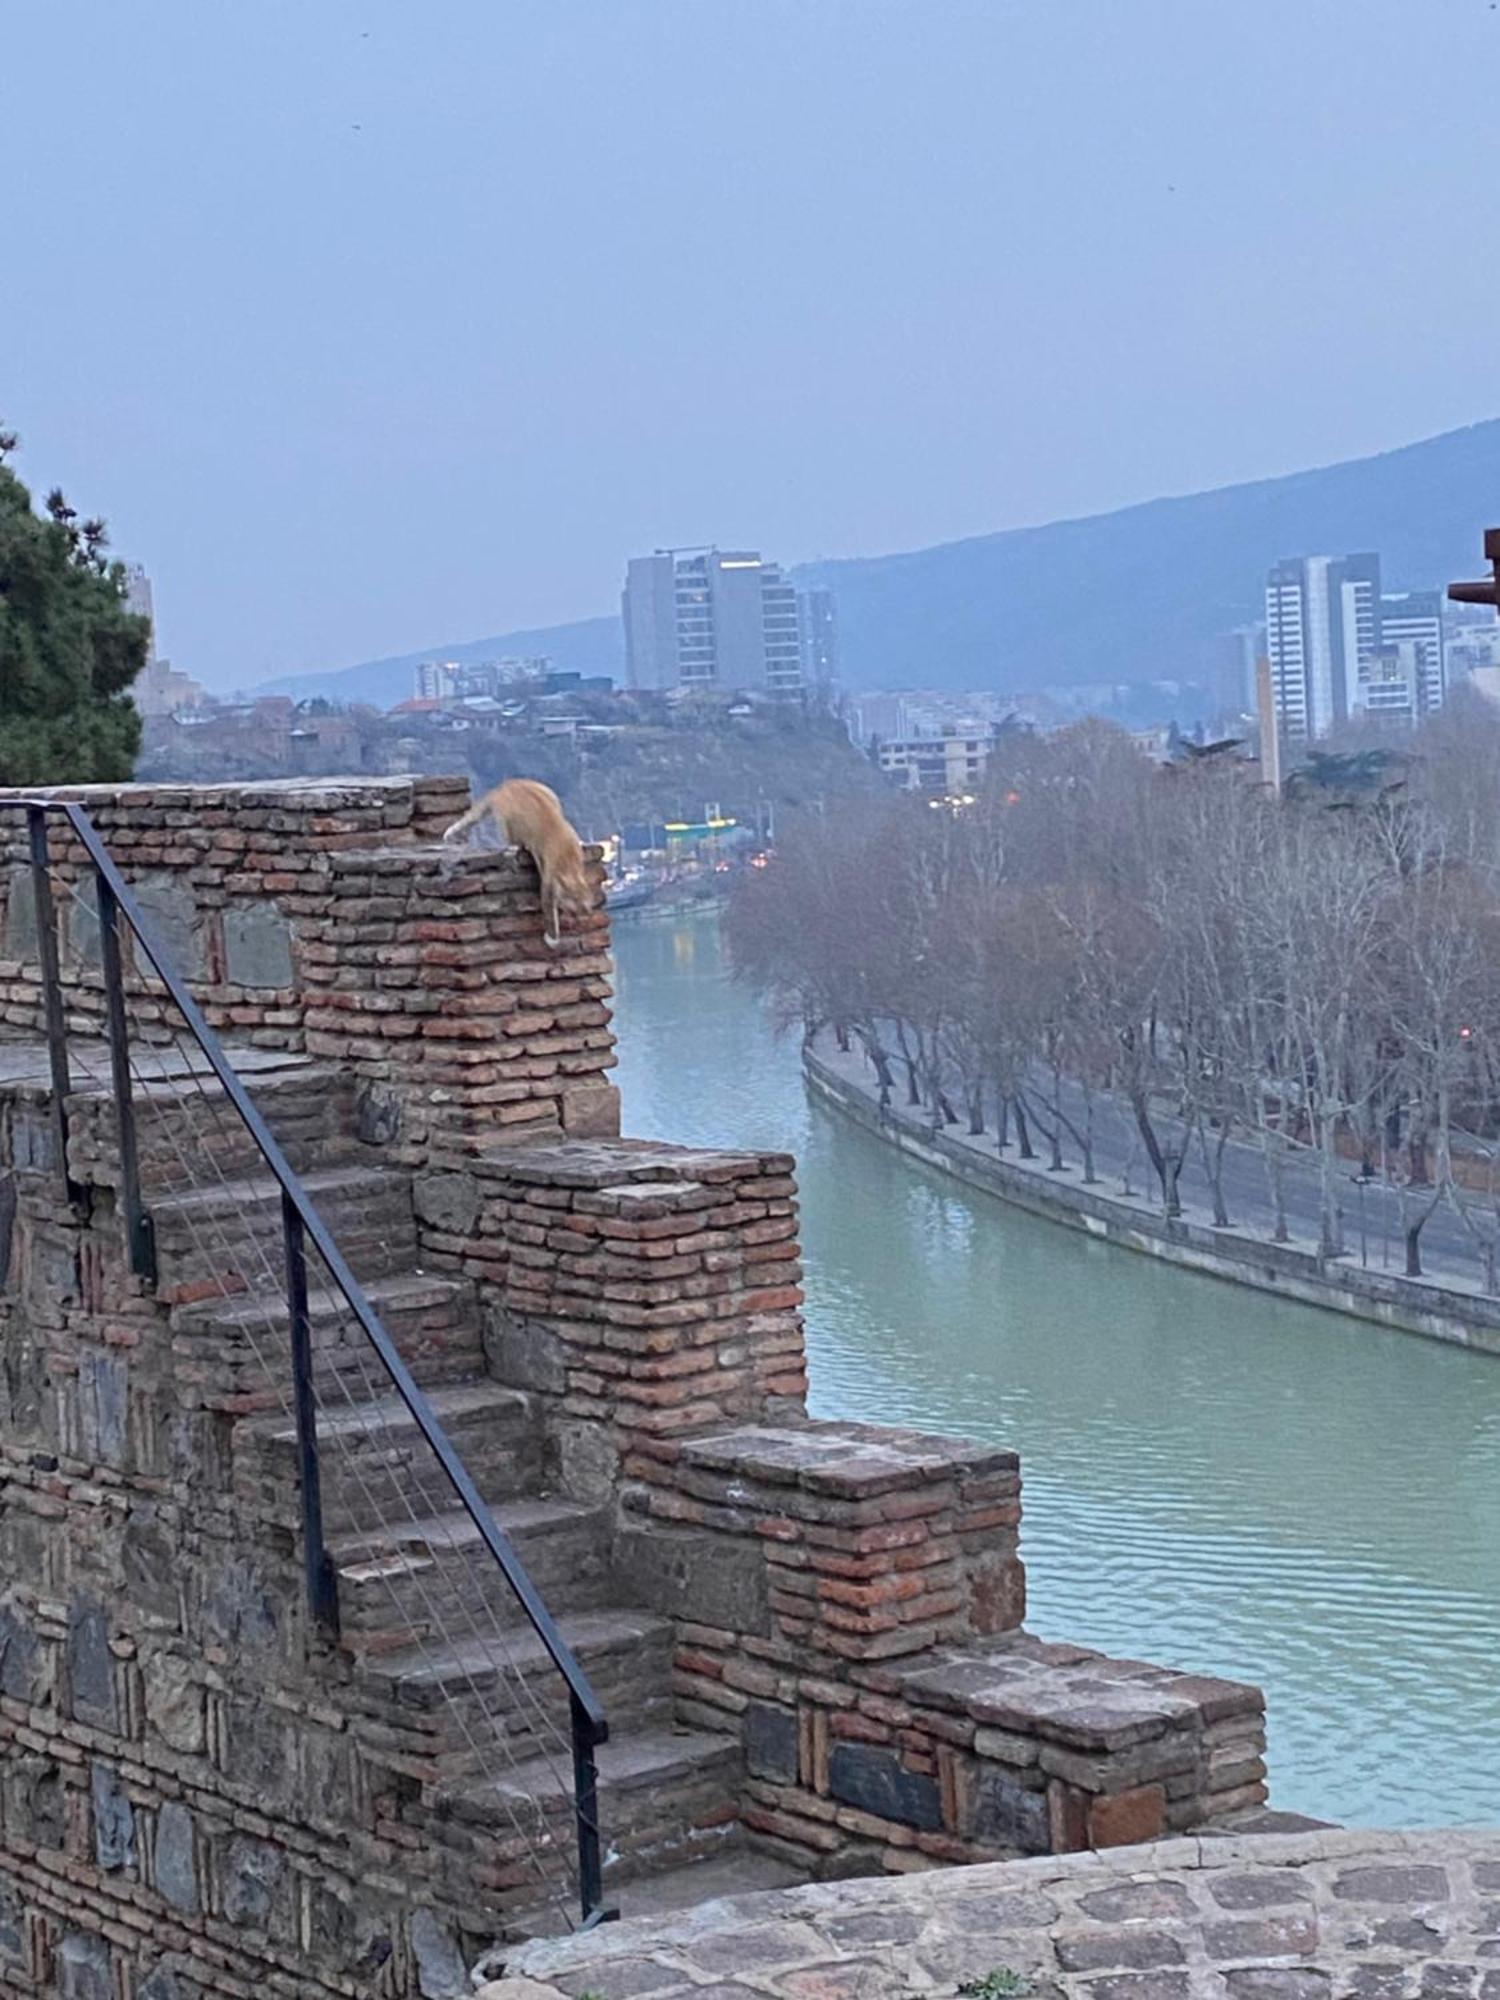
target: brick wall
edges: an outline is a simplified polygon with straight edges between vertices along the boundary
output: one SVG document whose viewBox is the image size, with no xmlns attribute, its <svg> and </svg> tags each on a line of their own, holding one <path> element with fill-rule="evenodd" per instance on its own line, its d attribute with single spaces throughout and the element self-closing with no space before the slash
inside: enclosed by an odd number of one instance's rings
<svg viewBox="0 0 1500 2000">
<path fill-rule="evenodd" d="M 302 1031 L 298 930 L 303 921 L 326 914 L 330 862 L 340 852 L 436 840 L 468 802 L 465 779 L 402 778 L 314 784 L 86 787 L 54 790 L 48 796 L 81 802 L 214 1027 L 264 1046 L 299 1048 Z M 25 815 L 0 809 L 0 1022 L 11 1028 L 41 1028 L 41 1014 Z M 79 1016 L 103 1019 L 91 872 L 63 819 L 48 816 L 64 959 Z M 142 998 L 131 1014 L 140 1027 L 151 1019 L 146 979 L 132 967 L 134 989 Z M 0 791 L 0 807 L 22 794 Z"/>
<path fill-rule="evenodd" d="M 400 1339 L 435 1380 L 487 1371 L 518 1407 L 508 1434 L 465 1443 L 589 1505 L 612 1600 L 664 1616 L 677 1719 L 739 1740 L 746 1772 L 739 1794 L 698 1803 L 814 1871 L 909 1867 L 1126 1840 L 1198 1824 L 1263 1798 L 1263 1720 L 1257 1691 L 1041 1643 L 1023 1633 L 1019 1468 L 1010 1452 L 807 1419 L 795 1180 L 786 1154 L 682 1148 L 616 1139 L 606 925 L 599 915 L 544 947 L 533 871 L 510 855 L 443 855 L 430 840 L 457 811 L 451 784 L 404 781 L 331 787 L 139 788 L 93 800 L 109 843 L 174 932 L 212 1016 L 264 1064 L 289 1045 L 274 1123 L 296 1164 L 379 1157 L 333 1225 L 350 1252 L 410 1246 Z M 70 1163 L 90 1195 L 75 1211 L 65 1201 L 36 1042 L 38 998 L 13 860 L 1 930 L 0 1015 L 24 1046 L 17 1066 L 0 1039 L 0 1992 L 108 2000 L 453 1992 L 455 1944 L 488 1912 L 535 1897 L 526 1840 L 445 1809 L 442 1717 L 360 1672 L 391 1635 L 375 1622 L 336 1654 L 306 1624 L 294 1456 L 256 1431 L 274 1400 L 241 1318 L 202 1307 L 250 1282 L 178 1240 L 179 1268 L 152 1293 L 124 1268 L 108 1100 L 75 1100 Z M 165 1087 L 153 1097 L 147 1199 L 181 1185 L 178 1151 L 206 1139 L 192 1092 Z M 74 1020 L 97 1018 L 98 984 L 85 912 L 69 911 Z M 232 1130 L 214 1173 L 254 1171 Z M 150 985 L 137 982 L 131 1017 L 160 1029 Z M 246 938 L 277 984 L 247 983 Z M 345 1356 L 320 1345 L 316 1365 L 337 1375 Z M 640 1672 L 628 1650 L 607 1672 Z"/>
<path fill-rule="evenodd" d="M 801 1413 L 806 1386 L 793 1162 L 785 1153 L 721 1152 L 606 1139 L 497 1151 L 462 1173 L 437 1173 L 418 1181 L 416 1198 L 425 1247 L 435 1266 L 459 1270 L 484 1288 L 491 1372 L 540 1396 L 565 1477 L 584 1491 L 617 1484 L 675 1438 L 769 1415 Z"/>
<path fill-rule="evenodd" d="M 424 777 L 254 786 L 83 788 L 51 795 L 82 801 L 211 1027 L 245 1047 L 303 1050 L 338 1060 L 364 1087 L 368 1122 L 401 1125 L 401 1160 L 423 1159 L 429 1144 L 458 1150 L 534 1133 L 618 1131 L 618 1100 L 604 1073 L 613 1064 L 607 926 L 602 910 L 570 923 L 556 949 L 541 940 L 535 867 L 517 852 L 443 850 L 432 845 L 468 802 L 465 778 Z M 0 811 L 0 1029 L 40 1031 L 43 1022 L 24 816 Z M 63 966 L 74 1025 L 101 1032 L 104 1006 L 91 868 L 61 819 L 49 819 Z M 125 953 L 133 1033 L 170 1035 L 178 1019 L 130 940 Z"/>
</svg>

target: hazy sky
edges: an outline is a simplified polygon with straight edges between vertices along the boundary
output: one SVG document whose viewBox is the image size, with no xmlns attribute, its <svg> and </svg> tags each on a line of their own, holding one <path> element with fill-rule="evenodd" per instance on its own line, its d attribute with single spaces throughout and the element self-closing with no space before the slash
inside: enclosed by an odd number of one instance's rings
<svg viewBox="0 0 1500 2000">
<path fill-rule="evenodd" d="M 898 549 L 1356 455 L 1494 414 L 1498 313 L 1493 211 L 1500 119 L 1500 11 L 1487 0 L 472 0 L 11 0 L 0 12 L 0 413 L 23 434 L 22 475 L 109 516 L 118 550 L 152 570 L 163 650 L 218 685 L 613 609 L 626 554 L 666 543 L 749 541 L 786 560 Z"/>
</svg>

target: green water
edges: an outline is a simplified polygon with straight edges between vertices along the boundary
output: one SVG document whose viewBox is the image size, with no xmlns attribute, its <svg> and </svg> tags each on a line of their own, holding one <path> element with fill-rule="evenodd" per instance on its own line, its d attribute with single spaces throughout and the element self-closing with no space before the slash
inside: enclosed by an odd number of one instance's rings
<svg viewBox="0 0 1500 2000">
<path fill-rule="evenodd" d="M 805 1095 L 794 1037 L 777 1040 L 755 1003 L 728 979 L 713 916 L 670 921 L 646 914 L 617 925 L 619 1063 L 627 1132 L 688 1142 L 787 1148 L 799 1157 L 813 1414 L 917 1425 L 1009 1443 L 1022 1453 L 1032 1628 L 1185 1668 L 1252 1678 L 1269 1693 L 1273 1798 L 1280 1805 L 1363 1826 L 1500 1823 L 1500 1364 L 1167 1268 L 1023 1214 L 911 1164 Z"/>
</svg>

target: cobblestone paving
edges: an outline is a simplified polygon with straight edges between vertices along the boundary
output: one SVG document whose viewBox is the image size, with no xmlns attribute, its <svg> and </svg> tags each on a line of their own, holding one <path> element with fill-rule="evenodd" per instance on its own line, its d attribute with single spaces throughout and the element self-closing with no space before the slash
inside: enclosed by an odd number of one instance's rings
<svg viewBox="0 0 1500 2000">
<path fill-rule="evenodd" d="M 578 1938 L 519 1946 L 481 2000 L 878 2000 L 967 1993 L 977 2000 L 1074 2000 L 1458 2000 L 1500 2000 L 1500 1833 L 1329 1832 L 1183 1839 L 1124 1850 L 822 1885 L 723 1899 L 669 1920 L 637 1919 Z"/>
</svg>

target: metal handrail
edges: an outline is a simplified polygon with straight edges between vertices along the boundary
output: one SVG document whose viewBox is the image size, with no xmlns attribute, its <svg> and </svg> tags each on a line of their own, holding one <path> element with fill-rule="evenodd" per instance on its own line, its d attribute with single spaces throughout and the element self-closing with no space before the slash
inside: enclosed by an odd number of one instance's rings
<svg viewBox="0 0 1500 2000">
<path fill-rule="evenodd" d="M 148 1214 L 141 1200 L 117 924 L 124 917 L 280 1189 L 301 1480 L 307 1596 L 314 1619 L 333 1637 L 339 1632 L 336 1578 L 323 1531 L 308 1311 L 306 1245 L 309 1238 L 566 1686 L 570 1707 L 581 1904 L 585 1927 L 602 1919 L 602 1853 L 597 1814 L 597 1747 L 609 1739 L 608 1721 L 586 1675 L 410 1371 L 196 1003 L 175 970 L 81 803 L 44 796 L 0 798 L 0 809 L 26 811 L 60 1166 L 71 1197 L 79 1192 L 67 1174 L 67 1096 L 71 1089 L 45 815 L 62 815 L 93 866 L 97 891 L 107 1026 L 121 1151 L 121 1200 L 132 1267 L 140 1276 L 155 1279 L 155 1248 Z"/>
</svg>

